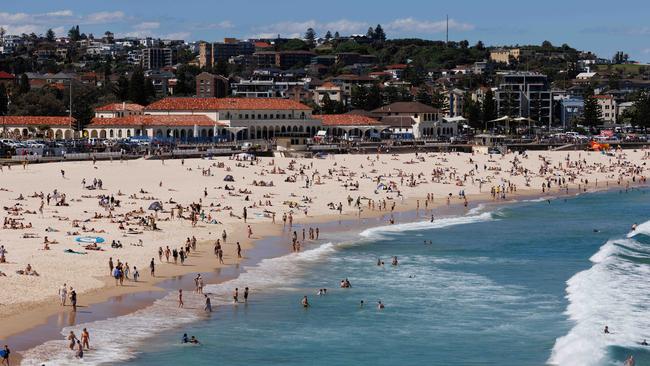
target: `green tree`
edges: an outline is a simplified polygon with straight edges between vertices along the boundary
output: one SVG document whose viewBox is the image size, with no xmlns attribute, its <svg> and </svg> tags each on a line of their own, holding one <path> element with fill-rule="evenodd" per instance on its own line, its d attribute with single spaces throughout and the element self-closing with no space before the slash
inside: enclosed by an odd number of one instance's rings
<svg viewBox="0 0 650 366">
<path fill-rule="evenodd" d="M 494 98 L 494 94 L 491 89 L 488 89 L 484 97 L 482 104 L 481 118 L 484 125 L 489 121 L 493 120 L 497 117 L 496 108 L 496 102 Z"/>
<path fill-rule="evenodd" d="M 481 118 L 481 104 L 478 102 L 476 102 L 470 98 L 468 98 L 465 103 L 463 110 L 463 117 L 467 119 L 471 127 L 475 129 L 482 129 L 483 125 Z"/>
<path fill-rule="evenodd" d="M 332 101 L 328 94 L 326 93 L 323 97 L 321 103 L 321 110 L 322 114 L 331 114 L 335 113 L 336 107 L 336 102 Z"/>
<path fill-rule="evenodd" d="M 19 94 L 23 94 L 29 92 L 31 87 L 30 86 L 29 79 L 27 75 L 26 74 L 22 74 L 20 78 L 18 88 L 18 92 Z"/>
<path fill-rule="evenodd" d="M 0 116 L 4 116 L 7 114 L 8 110 L 8 103 L 9 101 L 7 93 L 5 87 L 4 83 L 0 83 Z"/>
<path fill-rule="evenodd" d="M 147 104 L 151 101 L 155 100 L 156 96 L 156 93 L 155 88 L 151 79 L 146 79 L 144 85 L 144 93 L 146 98 L 144 103 L 142 104 Z"/>
<path fill-rule="evenodd" d="M 596 98 L 595 99 L 593 88 L 589 87 L 585 90 L 583 97 L 584 101 L 583 118 L 583 124 L 591 128 L 598 126 L 601 122 L 601 108 Z"/>
<path fill-rule="evenodd" d="M 314 48 L 316 44 L 315 39 L 316 41 L 316 34 L 313 28 L 309 27 L 311 28 L 308 28 L 305 34 L 305 41 L 309 47 L 310 48 Z"/>
<path fill-rule="evenodd" d="M 99 95 L 99 91 L 96 87 L 77 82 L 72 84 L 72 116 L 76 119 L 80 126 L 84 126 L 92 120 L 94 113 L 93 105 L 97 104 Z M 68 95 L 70 96 L 69 88 L 64 91 L 62 102 L 69 103 Z"/>
<path fill-rule="evenodd" d="M 375 32 L 373 28 L 371 27 L 369 27 L 367 33 L 366 32 L 366 37 L 371 40 L 375 40 Z"/>
<path fill-rule="evenodd" d="M 383 104 L 382 92 L 378 84 L 376 82 L 370 86 L 368 90 L 368 94 L 366 110 L 373 110 L 378 108 L 382 106 Z"/>
<path fill-rule="evenodd" d="M 328 30 L 326 33 L 325 38 L 326 42 L 328 42 L 332 39 L 332 35 L 330 31 Z"/>
<path fill-rule="evenodd" d="M 431 105 L 435 108 L 440 110 L 441 112 L 446 113 L 449 111 L 449 106 L 448 99 L 445 95 L 444 93 L 443 93 L 438 90 L 434 90 L 432 96 L 432 101 Z"/>
<path fill-rule="evenodd" d="M 384 88 L 383 92 L 383 96 L 384 104 L 389 104 L 397 102 L 399 102 L 401 99 L 400 91 L 396 87 L 392 86 L 388 86 Z"/>
<path fill-rule="evenodd" d="M 215 65 L 213 69 L 213 71 L 216 75 L 220 75 L 226 77 L 228 77 L 229 73 L 228 70 L 228 66 L 224 60 L 220 58 Z"/>
<path fill-rule="evenodd" d="M 432 98 L 425 88 L 420 88 L 416 96 L 416 100 L 421 103 L 427 105 L 432 105 Z"/>
<path fill-rule="evenodd" d="M 31 90 L 25 93 L 17 95 L 12 97 L 12 102 L 9 108 L 9 114 L 13 115 L 30 116 L 65 116 L 67 107 L 65 103 L 57 97 L 57 91 L 49 88 L 41 88 L 39 89 Z"/>
<path fill-rule="evenodd" d="M 49 42 L 54 42 L 55 38 L 55 33 L 51 28 L 47 30 L 46 35 L 46 40 Z"/>
<path fill-rule="evenodd" d="M 385 42 L 387 37 L 383 29 L 380 24 L 377 24 L 377 25 L 374 30 L 374 36 L 373 40 L 380 42 Z"/>
<path fill-rule="evenodd" d="M 334 38 L 336 40 L 338 40 L 340 37 L 340 35 L 338 31 L 335 31 Z"/>
<path fill-rule="evenodd" d="M 72 42 L 76 42 L 80 40 L 81 38 L 80 30 L 78 25 L 74 26 L 68 31 L 68 36 Z"/>
<path fill-rule="evenodd" d="M 129 84 L 129 98 L 132 102 L 137 103 L 142 105 L 146 105 L 149 97 L 148 93 L 145 89 L 145 78 L 142 69 L 139 67 L 133 71 Z"/>
<path fill-rule="evenodd" d="M 123 74 L 119 76 L 115 90 L 115 94 L 117 98 L 121 101 L 125 101 L 129 100 L 129 81 L 126 76 Z"/>
<path fill-rule="evenodd" d="M 633 121 L 632 121 L 635 125 L 643 127 L 645 132 L 649 126 L 650 128 L 650 94 L 646 91 L 642 91 L 644 92 L 639 93 L 634 102 L 632 115 Z"/>
<path fill-rule="evenodd" d="M 368 99 L 369 97 L 368 90 L 365 86 L 361 85 L 353 85 L 351 92 L 351 104 L 353 108 L 364 109 L 365 111 L 368 107 Z"/>
</svg>

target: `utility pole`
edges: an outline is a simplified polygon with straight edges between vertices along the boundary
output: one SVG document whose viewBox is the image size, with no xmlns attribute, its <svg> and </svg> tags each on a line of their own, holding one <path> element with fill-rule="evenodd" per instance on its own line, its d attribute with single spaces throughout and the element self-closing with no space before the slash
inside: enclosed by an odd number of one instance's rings
<svg viewBox="0 0 650 366">
<path fill-rule="evenodd" d="M 449 40 L 449 18 L 447 13 L 446 18 L 446 44 L 445 44 L 447 47 Z"/>
</svg>

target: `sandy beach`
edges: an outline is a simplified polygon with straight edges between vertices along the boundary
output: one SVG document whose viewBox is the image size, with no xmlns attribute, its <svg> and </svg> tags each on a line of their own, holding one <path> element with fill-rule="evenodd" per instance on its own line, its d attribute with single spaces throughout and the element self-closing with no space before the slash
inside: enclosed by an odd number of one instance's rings
<svg viewBox="0 0 650 366">
<path fill-rule="evenodd" d="M 644 182 L 646 152 L 629 150 L 608 155 L 595 152 L 530 152 L 526 154 L 487 155 L 454 153 L 382 155 L 335 155 L 320 159 L 260 158 L 253 160 L 226 158 L 179 160 L 149 160 L 59 163 L 6 167 L 0 173 L 0 199 L 3 209 L 3 226 L 0 245 L 4 246 L 6 263 L 0 263 L 3 296 L 0 300 L 0 340 L 46 321 L 47 317 L 61 309 L 58 293 L 63 284 L 76 290 L 80 306 L 101 302 L 118 294 L 157 290 L 157 282 L 186 273 L 209 272 L 217 268 L 239 263 L 236 243 L 240 242 L 244 258 L 256 239 L 278 235 L 292 223 L 310 223 L 384 215 L 390 217 L 391 211 L 422 210 L 424 217 L 434 216 L 439 205 L 462 205 L 479 200 L 506 201 L 527 194 L 560 194 L 619 186 L 623 188 Z M 179 249 L 194 237 L 197 241 L 184 265 L 168 263 L 164 255 L 159 259 L 159 248 Z M 129 265 L 131 276 L 120 287 L 111 276 L 109 258 Z M 216 239 L 221 241 L 224 254 L 222 264 L 213 252 Z M 89 238 L 104 238 L 96 250 L 88 246 Z M 309 234 L 296 233 L 298 243 L 309 240 Z M 161 210 L 149 210 L 154 201 L 162 204 Z M 140 276 L 137 283 L 131 279 L 136 266 Z M 155 262 L 155 278 L 150 275 L 150 262 Z M 287 239 L 287 251 L 293 250 L 291 240 Z M 223 230 L 228 234 L 224 244 L 222 237 Z"/>
</svg>

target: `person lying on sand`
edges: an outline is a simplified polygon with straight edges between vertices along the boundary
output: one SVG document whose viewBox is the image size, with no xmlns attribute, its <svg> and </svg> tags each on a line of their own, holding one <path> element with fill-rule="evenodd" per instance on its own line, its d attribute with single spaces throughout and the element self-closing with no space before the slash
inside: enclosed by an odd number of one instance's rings
<svg viewBox="0 0 650 366">
<path fill-rule="evenodd" d="M 28 264 L 25 269 L 26 270 L 17 270 L 16 273 L 22 275 L 39 276 L 39 275 L 31 266 L 31 264 Z"/>
</svg>

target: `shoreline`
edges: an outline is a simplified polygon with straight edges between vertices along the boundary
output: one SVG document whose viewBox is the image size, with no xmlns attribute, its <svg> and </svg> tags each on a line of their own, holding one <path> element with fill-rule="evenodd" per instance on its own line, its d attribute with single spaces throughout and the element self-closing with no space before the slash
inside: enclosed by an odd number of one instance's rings
<svg viewBox="0 0 650 366">
<path fill-rule="evenodd" d="M 219 284 L 235 278 L 249 267 L 255 265 L 264 259 L 282 256 L 290 253 L 287 247 L 280 249 L 277 242 L 288 240 L 289 232 L 279 225 L 266 224 L 267 228 L 259 237 L 247 244 L 248 252 L 256 253 L 241 262 L 218 267 L 208 263 L 215 259 L 211 254 L 201 249 L 210 243 L 202 242 L 197 246 L 199 255 L 194 254 L 190 265 L 182 266 L 172 266 L 182 273 L 166 274 L 157 278 L 156 282 L 141 288 L 114 287 L 110 278 L 105 279 L 106 286 L 83 296 L 88 299 L 86 306 L 93 315 L 77 320 L 68 313 L 68 322 L 64 321 L 66 309 L 62 311 L 58 305 L 44 305 L 33 310 L 41 313 L 40 319 L 31 319 L 32 323 L 23 323 L 22 329 L 16 329 L 12 334 L 5 338 L 5 342 L 12 343 L 15 352 L 12 361 L 21 363 L 20 353 L 47 341 L 61 338 L 61 329 L 67 326 L 111 318 L 132 313 L 152 305 L 154 301 L 168 295 L 179 287 L 186 289 L 192 284 L 193 274 L 201 273 L 206 280 L 206 285 Z M 491 207 L 505 206 L 535 199 L 556 199 L 622 188 L 617 186 L 590 188 L 586 192 L 573 189 L 568 194 L 557 192 L 547 193 L 536 192 L 531 189 L 511 194 L 506 200 L 492 200 L 488 194 L 475 195 L 467 208 L 460 202 L 450 204 L 436 203 L 427 210 L 421 208 L 416 210 L 417 198 L 405 200 L 402 206 L 396 206 L 396 224 L 424 221 L 428 220 L 428 215 L 424 211 L 436 210 L 438 216 L 443 210 L 442 217 L 461 216 L 480 205 Z M 316 216 L 298 220 L 293 227 L 298 228 L 316 224 L 326 234 L 331 231 L 342 232 L 360 232 L 364 229 L 391 225 L 386 219 L 390 212 L 369 211 L 369 215 L 360 218 L 350 214 L 344 214 L 334 219 L 335 214 Z M 266 244 L 275 241 L 274 254 L 270 255 Z M 44 315 L 43 310 L 53 310 Z M 640 184 L 629 188 L 640 188 Z M 197 258 L 201 264 L 196 263 Z"/>
<path fill-rule="evenodd" d="M 499 175 L 502 170 L 507 174 L 508 170 L 503 168 L 511 156 L 506 155 L 495 160 L 490 156 L 459 154 L 425 155 L 429 162 L 426 166 L 438 171 L 435 179 L 421 181 L 419 174 L 417 183 L 413 178 L 413 173 L 409 173 L 415 185 L 404 185 L 404 178 L 409 175 L 402 175 L 402 169 L 422 169 L 420 165 L 408 166 L 419 163 L 412 158 L 407 162 L 409 155 L 398 158 L 398 155 L 382 155 L 381 162 L 378 155 L 376 162 L 383 172 L 373 169 L 368 173 L 383 175 L 383 181 L 402 178 L 402 184 L 398 190 L 404 190 L 409 198 L 378 194 L 379 186 L 373 193 L 375 177 L 371 182 L 365 183 L 365 190 L 359 191 L 357 182 L 357 189 L 348 189 L 348 185 L 354 178 L 357 172 L 343 165 L 360 164 L 361 169 L 374 167 L 372 156 L 342 156 L 330 161 L 314 160 L 310 163 L 312 168 L 325 165 L 336 172 L 340 169 L 336 175 L 331 170 L 324 180 L 332 180 L 324 188 L 318 189 L 299 185 L 287 185 L 290 190 L 284 192 L 283 199 L 295 202 L 301 197 L 309 197 L 310 216 L 305 209 L 305 216 L 295 213 L 294 228 L 300 228 L 314 225 L 322 228 L 321 233 L 325 234 L 331 230 L 337 232 L 390 225 L 389 217 L 393 216 L 390 209 L 374 210 L 374 203 L 378 199 L 380 203 L 382 198 L 395 208 L 395 224 L 420 221 L 428 221 L 430 212 L 435 212 L 436 217 L 447 216 L 449 212 L 455 212 L 452 216 L 461 215 L 480 204 L 484 204 L 488 207 L 515 203 L 530 199 L 547 199 L 573 196 L 580 194 L 606 190 L 621 190 L 628 186 L 634 188 L 642 184 L 642 178 L 634 184 L 630 178 L 640 173 L 631 173 L 628 165 L 614 165 L 619 171 L 618 185 L 613 175 L 604 175 L 615 171 L 610 167 L 609 171 L 593 171 L 597 183 L 600 174 L 601 183 L 593 184 L 591 173 L 578 171 L 573 182 L 569 181 L 570 188 L 568 192 L 558 186 L 557 181 L 551 191 L 541 192 L 541 184 L 545 178 L 543 173 L 534 176 L 537 180 L 530 183 L 539 189 L 532 189 L 525 178 L 527 185 L 523 185 L 524 178 L 520 172 L 501 179 Z M 255 229 L 255 235 L 249 240 L 245 237 L 246 223 L 232 219 L 232 207 L 231 212 L 231 219 L 219 226 L 214 227 L 202 222 L 196 227 L 197 237 L 201 233 L 196 251 L 191 254 L 187 263 L 182 266 L 175 266 L 164 265 L 157 261 L 157 277 L 153 279 L 148 276 L 143 277 L 138 286 L 130 286 L 131 282 L 126 282 L 127 286 L 114 287 L 112 277 L 96 274 L 103 270 L 94 270 L 95 275 L 86 277 L 86 282 L 91 281 L 99 282 L 100 287 L 78 291 L 81 308 L 75 315 L 66 308 L 60 308 L 55 296 L 40 296 L 39 300 L 33 303 L 23 302 L 3 306 L 5 316 L 0 317 L 5 325 L 0 331 L 0 336 L 15 351 L 12 360 L 17 360 L 20 352 L 49 340 L 61 339 L 61 329 L 67 326 L 111 318 L 122 315 L 132 314 L 155 303 L 159 299 L 164 298 L 180 286 L 185 289 L 188 284 L 194 285 L 190 274 L 202 273 L 205 277 L 206 284 L 216 284 L 235 278 L 246 268 L 264 258 L 274 258 L 290 252 L 290 233 L 281 224 L 271 224 L 269 218 L 258 220 L 254 215 L 250 223 Z M 468 162 L 473 164 L 472 158 L 484 160 L 483 164 L 490 165 L 490 170 L 484 165 L 482 175 L 488 175 L 488 181 L 480 184 L 472 178 L 471 183 L 467 182 L 467 173 L 464 180 L 467 184 L 455 184 L 460 182 L 460 177 L 456 171 L 457 164 L 463 164 L 466 169 Z M 225 256 L 226 264 L 218 265 L 211 248 L 212 242 L 221 229 L 227 229 L 230 234 Z M 169 238 L 173 236 L 181 238 L 193 234 L 194 228 L 190 229 L 186 223 L 176 221 L 175 229 L 158 234 L 152 238 L 155 246 L 167 244 Z M 517 191 L 507 193 L 507 200 L 493 199 L 489 191 L 494 185 L 489 179 L 490 177 L 503 183 L 505 178 L 508 183 L 514 178 Z M 351 195 L 362 199 L 359 212 L 349 204 L 341 213 L 330 206 L 332 201 L 325 207 L 328 200 L 344 201 L 346 194 L 351 201 Z M 176 189 L 180 184 L 177 176 L 172 176 L 172 186 L 167 185 L 167 177 L 165 188 L 159 190 L 158 194 L 171 196 L 179 194 Z M 232 254 L 235 241 L 240 241 L 244 250 L 244 259 L 238 260 Z M 236 201 L 232 196 L 242 196 L 231 194 L 227 195 L 221 194 L 221 200 L 211 195 L 208 200 L 216 203 Z M 464 191 L 468 190 L 469 207 L 463 207 L 463 200 L 457 195 L 451 193 Z M 164 162 L 161 167 L 135 161 L 135 166 L 151 167 L 156 170 L 167 172 Z M 270 162 L 266 161 L 254 167 L 263 170 L 257 175 L 264 176 L 264 167 L 275 166 L 273 158 Z M 130 171 L 129 164 L 119 165 L 107 164 L 99 168 L 118 168 L 124 171 Z M 272 210 L 283 210 L 288 201 L 282 201 L 278 198 L 274 203 Z M 247 173 L 248 163 L 242 164 L 227 160 L 227 164 L 235 163 L 241 174 Z M 589 168 L 595 169 L 603 158 L 597 155 L 587 154 L 588 159 L 597 163 Z M 268 251 L 267 242 L 277 241 L 279 250 L 274 254 Z M 589 178 L 592 182 L 587 190 L 578 190 L 579 183 L 584 187 L 581 177 Z M 191 166 L 198 165 L 196 169 L 203 168 L 202 164 L 208 163 L 215 167 L 213 161 L 190 161 Z M 274 188 L 270 190 L 261 190 L 265 198 L 275 198 L 276 193 Z M 428 207 L 419 204 L 427 201 L 428 192 L 436 192 L 435 201 L 429 201 Z M 455 176 L 440 173 L 442 168 L 451 162 L 451 170 Z M 72 165 L 67 168 L 84 169 L 81 176 L 87 174 L 87 167 L 73 163 L 67 163 Z M 41 174 L 56 169 L 56 165 L 43 167 Z M 33 171 L 28 170 L 17 174 L 24 177 L 32 175 Z M 249 257 L 249 253 L 254 253 L 261 252 L 256 261 Z M 55 288 L 47 287 L 40 294 L 55 292 Z M 194 181 L 193 173 L 184 172 L 186 177 Z M 562 159 L 560 154 L 553 154 L 555 162 Z M 193 182 L 192 186 L 187 186 L 195 189 L 203 184 Z M 541 164 L 539 159 L 531 159 L 530 164 Z M 138 252 L 142 261 L 150 256 Z M 361 178 L 372 179 L 362 170 Z M 129 204 L 136 206 L 142 204 L 137 200 Z M 260 206 L 248 206 L 260 210 L 263 206 L 260 200 Z M 113 255 L 117 258 L 122 252 L 115 251 Z M 135 188 L 138 183 L 131 182 L 131 189 Z M 314 198 L 315 207 L 311 207 L 311 198 Z M 89 211 L 96 209 L 86 203 Z M 246 188 L 247 183 L 245 178 L 241 178 Z M 209 184 L 220 184 L 212 179 Z M 487 192 L 483 192 L 480 188 L 485 183 L 484 187 Z M 313 243 L 307 242 L 306 247 L 310 248 Z M 96 263 L 94 268 L 105 265 Z M 322 175 L 317 168 L 315 174 Z M 494 164 L 500 169 L 493 170 Z M 395 171 L 399 171 L 399 175 L 393 175 Z M 211 187 L 211 189 L 221 189 L 221 187 Z M 448 202 L 447 193 L 452 200 Z M 390 183 L 397 187 L 397 182 Z M 317 185 L 321 184 L 319 176 Z M 185 170 L 192 172 L 191 167 Z M 298 176 L 295 169 L 293 175 Z M 90 198 L 82 194 L 82 198 Z M 374 202 L 370 209 L 370 201 Z M 185 200 L 189 199 L 186 192 Z M 421 159 L 424 164 L 424 154 Z"/>
</svg>

